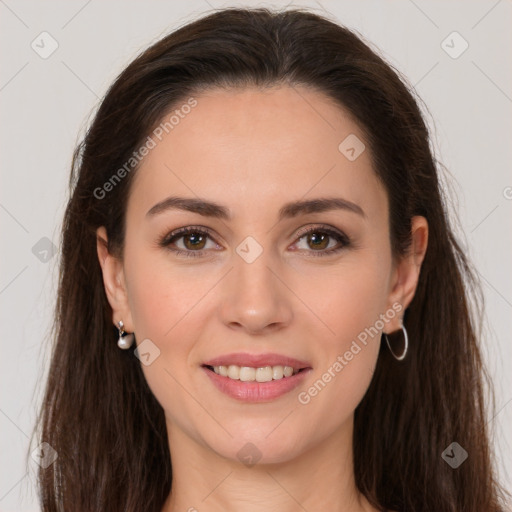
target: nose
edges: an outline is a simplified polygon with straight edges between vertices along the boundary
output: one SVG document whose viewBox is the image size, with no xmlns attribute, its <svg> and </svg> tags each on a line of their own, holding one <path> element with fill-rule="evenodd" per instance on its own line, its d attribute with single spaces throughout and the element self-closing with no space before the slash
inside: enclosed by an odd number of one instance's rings
<svg viewBox="0 0 512 512">
<path fill-rule="evenodd" d="M 280 264 L 272 260 L 265 250 L 254 262 L 249 263 L 235 253 L 234 260 L 234 267 L 223 282 L 222 295 L 221 315 L 223 323 L 232 329 L 244 331 L 253 335 L 262 334 L 279 330 L 289 325 L 293 317 L 292 303 L 294 295 L 286 285 L 286 277 Z"/>
</svg>

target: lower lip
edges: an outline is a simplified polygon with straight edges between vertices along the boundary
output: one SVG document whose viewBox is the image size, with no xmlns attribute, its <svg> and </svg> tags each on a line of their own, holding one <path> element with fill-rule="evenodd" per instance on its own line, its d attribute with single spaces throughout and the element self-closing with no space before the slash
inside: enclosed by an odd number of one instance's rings
<svg viewBox="0 0 512 512">
<path fill-rule="evenodd" d="M 304 379 L 311 370 L 311 368 L 305 369 L 289 377 L 262 383 L 254 381 L 249 382 L 245 382 L 224 377 L 205 367 L 202 367 L 215 386 L 222 392 L 231 397 L 241 401 L 258 403 L 259 402 L 267 402 L 275 399 L 289 392 L 298 386 Z"/>
</svg>

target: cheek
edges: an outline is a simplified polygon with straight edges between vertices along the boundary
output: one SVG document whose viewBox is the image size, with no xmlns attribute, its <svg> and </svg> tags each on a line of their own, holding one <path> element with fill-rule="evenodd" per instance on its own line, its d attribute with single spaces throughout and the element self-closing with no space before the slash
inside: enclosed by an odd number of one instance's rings
<svg viewBox="0 0 512 512">
<path fill-rule="evenodd" d="M 382 315 L 386 316 L 387 292 L 387 276 L 385 263 L 377 258 L 369 257 L 357 265 L 348 263 L 339 266 L 335 274 L 326 275 L 319 272 L 314 281 L 316 286 L 304 285 L 301 293 L 314 308 L 322 334 L 316 343 L 318 347 L 316 353 L 320 362 L 308 386 L 299 397 L 299 403 L 303 404 L 311 414 L 312 419 L 318 413 L 326 418 L 326 428 L 335 428 L 339 421 L 349 417 L 363 397 L 370 383 L 380 348 L 381 330 L 385 324 Z"/>
<path fill-rule="evenodd" d="M 370 256 L 360 257 L 354 253 L 339 263 L 336 267 L 327 268 L 315 268 L 301 269 L 302 276 L 307 275 L 307 279 L 301 278 L 294 283 L 294 289 L 311 312 L 310 323 L 316 323 L 324 341 L 324 347 L 330 347 L 339 350 L 347 349 L 351 341 L 367 328 L 374 325 L 385 311 L 388 295 L 388 275 L 386 263 L 383 258 Z"/>
<path fill-rule="evenodd" d="M 128 295 L 136 333 L 138 338 L 149 338 L 164 344 L 168 340 L 173 338 L 173 333 L 181 328 L 183 323 L 193 327 L 187 320 L 188 316 L 199 303 L 207 288 L 212 276 L 205 275 L 203 279 L 198 279 L 197 272 L 191 267 L 173 264 L 157 251 L 151 250 L 136 250 L 126 257 L 126 268 Z"/>
<path fill-rule="evenodd" d="M 165 258 L 150 251 L 140 250 L 125 257 L 125 262 L 130 306 L 135 327 L 137 345 L 149 338 L 156 346 L 158 356 L 147 365 L 142 364 L 142 369 L 149 387 L 169 418 L 184 430 L 195 433 L 194 420 L 201 411 L 196 403 L 185 390 L 190 390 L 194 396 L 200 396 L 191 384 L 190 377 L 197 369 L 190 361 L 190 355 L 193 351 L 195 342 L 200 338 L 205 329 L 204 318 L 202 307 L 205 293 L 213 287 L 218 276 L 199 275 L 190 268 L 170 264 Z"/>
<path fill-rule="evenodd" d="M 150 364 L 142 367 L 150 387 L 161 404 L 168 397 L 177 397 L 180 393 L 179 383 L 185 382 L 191 369 L 189 359 L 195 340 L 200 339 L 204 327 L 198 314 L 201 310 L 202 300 L 206 290 L 212 286 L 208 283 L 213 277 L 204 276 L 202 280 L 192 275 L 193 269 L 182 266 L 171 265 L 166 258 L 152 250 L 137 249 L 125 257 L 125 262 L 130 309 L 132 314 L 137 344 L 149 339 L 156 346 L 155 353 L 159 356 Z"/>
</svg>

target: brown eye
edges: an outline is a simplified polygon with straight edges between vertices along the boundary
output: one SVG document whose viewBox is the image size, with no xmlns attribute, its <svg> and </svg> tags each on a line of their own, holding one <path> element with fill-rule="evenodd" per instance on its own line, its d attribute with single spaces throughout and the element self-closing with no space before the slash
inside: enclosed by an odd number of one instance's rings
<svg viewBox="0 0 512 512">
<path fill-rule="evenodd" d="M 350 241 L 348 237 L 342 233 L 327 227 L 314 227 L 307 230 L 303 230 L 297 235 L 298 239 L 296 243 L 296 248 L 300 250 L 304 250 L 312 256 L 327 256 L 338 252 L 350 245 Z"/>
<path fill-rule="evenodd" d="M 313 245 L 310 245 L 311 248 L 323 250 L 327 248 L 329 244 L 330 235 L 324 234 L 318 232 L 314 232 L 307 235 L 307 243 Z"/>
<path fill-rule="evenodd" d="M 192 234 L 187 234 L 182 237 L 184 241 L 184 245 L 187 249 L 194 250 L 199 250 L 203 249 L 206 243 L 207 237 L 200 233 L 190 233 Z"/>
<path fill-rule="evenodd" d="M 172 251 L 179 256 L 201 256 L 207 253 L 209 248 L 217 249 L 218 245 L 214 242 L 209 232 L 203 228 L 187 227 L 172 232 L 159 241 L 159 245 Z M 212 243 L 212 247 L 208 247 L 208 242 Z"/>
</svg>

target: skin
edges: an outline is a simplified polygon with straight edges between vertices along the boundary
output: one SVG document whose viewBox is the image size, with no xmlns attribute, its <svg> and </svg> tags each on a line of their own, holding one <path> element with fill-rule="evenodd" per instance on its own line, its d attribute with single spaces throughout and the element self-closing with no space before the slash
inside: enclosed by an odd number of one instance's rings
<svg viewBox="0 0 512 512">
<path fill-rule="evenodd" d="M 389 237 L 387 193 L 373 171 L 368 148 L 351 162 L 337 148 L 350 133 L 364 142 L 362 131 L 346 112 L 321 93 L 308 88 L 283 86 L 266 89 L 211 90 L 196 97 L 198 105 L 146 156 L 134 179 L 128 203 L 125 249 L 122 261 L 107 252 L 105 228 L 98 229 L 98 255 L 115 324 L 122 318 L 127 332 L 135 332 L 137 344 L 148 338 L 160 349 L 160 356 L 142 369 L 150 387 L 165 412 L 173 470 L 173 487 L 163 511 L 261 511 L 332 510 L 350 512 L 374 510 L 354 486 L 352 444 L 354 411 L 368 388 L 378 355 L 380 332 L 305 406 L 298 401 L 298 394 L 316 382 L 351 345 L 358 335 L 398 303 L 403 309 L 381 329 L 388 334 L 400 329 L 400 319 L 414 295 L 429 236 L 425 218 L 413 217 L 411 252 L 396 262 L 392 257 Z M 300 387 L 272 401 L 257 404 L 240 402 L 217 391 L 201 367 L 206 360 L 231 352 L 276 352 L 307 361 L 313 369 Z M 148 218 L 146 211 L 170 195 L 207 199 L 228 207 L 233 219 L 228 221 L 172 209 Z M 310 213 L 277 222 L 278 211 L 287 201 L 339 196 L 362 207 L 366 217 L 344 210 Z M 208 254 L 194 258 L 179 256 L 158 244 L 159 239 L 177 228 L 199 225 L 210 229 L 212 236 L 199 246 Z M 333 255 L 315 257 L 314 253 L 326 247 L 296 236 L 298 228 L 327 225 L 346 234 L 352 243 Z M 249 265 L 235 249 L 249 235 L 263 247 L 263 253 Z M 250 441 L 262 456 L 256 465 L 249 467 L 241 462 L 236 453 Z M 178 238 L 172 246 L 191 251 L 197 250 L 188 238 Z M 341 244 L 334 238 L 329 238 L 328 249 Z"/>
</svg>

